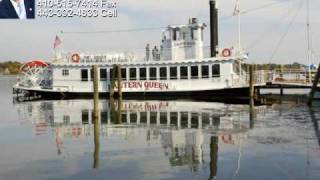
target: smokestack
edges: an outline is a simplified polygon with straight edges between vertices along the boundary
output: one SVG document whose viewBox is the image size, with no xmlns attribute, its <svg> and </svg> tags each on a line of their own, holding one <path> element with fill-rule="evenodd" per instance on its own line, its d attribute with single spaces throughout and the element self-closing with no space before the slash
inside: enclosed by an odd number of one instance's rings
<svg viewBox="0 0 320 180">
<path fill-rule="evenodd" d="M 216 57 L 217 53 L 218 39 L 218 10 L 216 6 L 216 0 L 210 0 L 210 34 L 210 39 L 211 53 L 211 57 Z"/>
</svg>

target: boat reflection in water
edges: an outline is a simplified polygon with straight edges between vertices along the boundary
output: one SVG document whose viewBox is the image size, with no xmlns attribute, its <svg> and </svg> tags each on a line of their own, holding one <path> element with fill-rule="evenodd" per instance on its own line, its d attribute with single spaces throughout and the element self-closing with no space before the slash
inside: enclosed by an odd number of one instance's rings
<svg viewBox="0 0 320 180">
<path fill-rule="evenodd" d="M 64 153 L 64 140 L 94 136 L 95 150 L 94 149 L 93 168 L 99 168 L 99 162 L 100 140 L 104 138 L 120 137 L 141 138 L 139 134 L 143 133 L 145 144 L 159 142 L 168 161 L 171 167 L 187 167 L 193 172 L 198 172 L 201 164 L 205 164 L 210 170 L 209 180 L 217 176 L 217 167 L 219 144 L 226 144 L 239 147 L 246 139 L 246 133 L 250 127 L 248 105 L 230 105 L 221 103 L 209 102 L 163 101 L 138 101 L 130 100 L 118 101 L 100 100 L 98 109 L 99 117 L 94 119 L 93 100 L 62 100 L 60 101 L 43 101 L 25 102 L 14 104 L 17 108 L 19 116 L 21 120 L 30 121 L 35 125 L 35 135 L 39 136 L 53 132 L 56 140 L 57 153 L 60 155 Z M 209 154 L 210 159 L 205 160 L 204 151 L 205 147 L 211 148 Z"/>
</svg>

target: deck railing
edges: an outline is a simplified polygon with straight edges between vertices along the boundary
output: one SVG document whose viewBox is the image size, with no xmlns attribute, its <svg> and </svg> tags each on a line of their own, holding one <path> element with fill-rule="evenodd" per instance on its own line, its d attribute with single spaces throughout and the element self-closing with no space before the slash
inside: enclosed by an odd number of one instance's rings
<svg viewBox="0 0 320 180">
<path fill-rule="evenodd" d="M 304 85 L 308 85 L 312 84 L 316 71 L 312 71 L 298 70 L 288 70 L 284 71 L 272 70 L 273 71 L 267 70 L 259 70 L 254 72 L 254 83 L 257 84 L 276 83 L 281 83 L 285 84 L 286 83 L 291 84 Z M 250 74 L 245 74 L 245 78 L 248 84 L 249 83 L 248 79 L 249 75 Z"/>
<path fill-rule="evenodd" d="M 139 49 L 119 51 L 110 50 L 97 52 L 72 51 L 68 52 L 57 52 L 55 56 L 55 62 L 61 62 L 63 63 L 68 62 L 72 62 L 72 55 L 76 54 L 80 55 L 80 62 L 87 63 L 92 62 L 99 63 L 99 62 L 103 63 L 108 62 L 113 63 L 118 59 L 125 63 L 135 62 L 158 61 L 162 61 L 174 59 L 182 59 L 180 60 L 187 59 L 185 60 L 191 59 L 206 58 L 210 58 L 210 46 L 204 46 L 199 49 L 198 47 L 189 47 L 170 49 L 160 49 L 162 48 L 155 50 L 151 48 L 148 52 L 146 49 Z M 244 52 L 232 47 L 230 48 L 226 48 L 230 50 L 230 56 L 244 56 Z M 217 56 L 223 57 L 222 52 L 225 48 L 219 48 Z"/>
</svg>

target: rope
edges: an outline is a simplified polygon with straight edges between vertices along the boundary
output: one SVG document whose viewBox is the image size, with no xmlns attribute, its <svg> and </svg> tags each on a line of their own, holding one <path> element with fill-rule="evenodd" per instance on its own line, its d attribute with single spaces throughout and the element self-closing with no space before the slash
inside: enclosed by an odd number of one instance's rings
<svg viewBox="0 0 320 180">
<path fill-rule="evenodd" d="M 274 26 L 272 26 L 264 31 L 261 35 L 256 38 L 246 49 L 252 49 L 256 47 L 257 45 L 258 44 L 265 39 L 270 37 L 269 35 L 273 34 L 276 30 L 274 27 L 279 23 L 275 23 Z M 286 13 L 284 14 L 279 18 L 281 23 L 279 24 L 283 24 L 282 22 L 292 13 L 295 7 L 296 6 L 292 6 L 290 10 Z"/>
<path fill-rule="evenodd" d="M 166 28 L 167 26 L 157 26 L 159 27 L 154 27 L 136 28 L 132 28 L 115 30 L 111 30 L 93 31 L 65 31 L 61 30 L 60 33 L 63 34 L 99 34 L 110 33 L 114 33 L 133 32 L 139 32 L 152 31 Z M 246 10 L 240 12 L 240 14 L 247 14 L 259 10 L 271 7 L 275 5 L 280 4 L 287 2 L 289 2 L 289 0 L 285 0 L 287 1 L 274 2 L 274 3 L 267 4 L 254 8 Z M 219 19 L 222 20 L 226 20 L 230 19 L 235 16 L 233 15 L 229 15 L 231 16 L 225 16 Z M 210 22 L 208 21 L 207 21 L 206 24 Z M 179 24 L 174 24 L 177 25 Z"/>
<path fill-rule="evenodd" d="M 297 11 L 296 12 L 287 26 L 286 31 L 284 33 L 281 37 L 276 46 L 276 47 L 273 52 L 270 58 L 270 60 L 274 60 L 273 59 L 281 46 L 281 45 L 283 41 L 286 37 L 289 32 L 289 31 L 295 20 L 303 5 L 303 0 L 301 0 Z"/>
</svg>

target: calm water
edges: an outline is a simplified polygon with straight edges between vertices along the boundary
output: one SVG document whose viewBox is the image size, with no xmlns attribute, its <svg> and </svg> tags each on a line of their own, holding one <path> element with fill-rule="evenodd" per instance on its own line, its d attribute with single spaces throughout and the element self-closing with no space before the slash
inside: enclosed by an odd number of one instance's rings
<svg viewBox="0 0 320 180">
<path fill-rule="evenodd" d="M 249 105 L 237 105 L 209 102 L 173 101 L 124 101 L 120 104 L 102 100 L 99 105 L 99 119 L 94 118 L 93 100 L 85 100 L 37 101 L 31 102 L 12 103 L 11 87 L 14 78 L 0 77 L 0 95 L 1 99 L 0 120 L 0 179 L 24 180 L 29 179 L 35 180 L 42 179 L 48 180 L 55 179 L 212 179 L 257 179 L 261 180 L 282 179 L 320 179 L 320 149 L 319 142 L 320 130 L 317 124 L 320 118 L 320 107 L 310 109 L 303 104 L 285 102 L 271 106 L 265 106 L 255 107 L 251 113 Z"/>
</svg>

